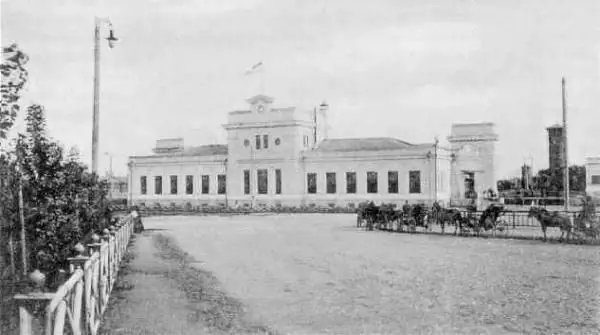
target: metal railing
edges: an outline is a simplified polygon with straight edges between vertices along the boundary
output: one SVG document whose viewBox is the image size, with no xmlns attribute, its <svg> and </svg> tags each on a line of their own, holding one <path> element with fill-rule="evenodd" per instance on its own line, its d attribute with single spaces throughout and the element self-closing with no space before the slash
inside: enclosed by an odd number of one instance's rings
<svg viewBox="0 0 600 335">
<path fill-rule="evenodd" d="M 120 262 L 125 254 L 128 245 L 134 230 L 134 216 L 130 214 L 123 217 L 113 226 L 104 230 L 102 236 L 95 235 L 92 239 L 93 243 L 87 245 L 89 251 L 86 256 L 84 247 L 80 244 L 74 248 L 79 253 L 74 257 L 69 259 L 70 267 L 70 276 L 64 284 L 60 286 L 56 292 L 43 292 L 44 275 L 35 270 L 29 277 L 36 286 L 36 291 L 26 294 L 20 294 L 13 297 L 19 306 L 20 335 L 43 334 L 50 335 L 77 334 L 97 334 L 102 316 L 107 307 L 111 291 L 116 281 Z"/>
</svg>

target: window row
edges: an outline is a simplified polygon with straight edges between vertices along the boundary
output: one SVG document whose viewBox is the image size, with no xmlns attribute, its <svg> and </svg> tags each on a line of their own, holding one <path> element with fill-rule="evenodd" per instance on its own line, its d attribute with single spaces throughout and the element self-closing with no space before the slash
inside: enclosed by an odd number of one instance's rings
<svg viewBox="0 0 600 335">
<path fill-rule="evenodd" d="M 226 175 L 222 174 L 217 174 L 217 194 L 226 194 Z M 194 194 L 194 175 L 187 175 L 185 178 L 185 194 L 189 195 Z M 210 175 L 201 175 L 201 194 L 209 194 L 210 190 Z M 170 184 L 169 194 L 175 195 L 179 194 L 178 183 L 178 176 L 176 175 L 169 176 Z M 154 194 L 159 195 L 163 194 L 163 176 L 154 176 Z M 147 176 L 140 176 L 140 192 L 143 196 L 147 194 Z"/>
<path fill-rule="evenodd" d="M 268 194 L 269 177 L 267 169 L 257 169 L 257 194 Z M 275 169 L 275 194 L 282 194 L 282 174 L 280 169 Z M 251 187 L 250 182 L 250 170 L 243 170 L 244 190 L 244 194 L 246 195 L 250 194 Z"/>
<path fill-rule="evenodd" d="M 409 171 L 409 194 L 417 194 L 421 193 L 421 171 Z M 378 193 L 378 172 L 370 171 L 366 173 L 366 185 L 367 193 Z M 398 171 L 388 171 L 388 193 L 393 194 L 399 194 Z M 326 193 L 331 194 L 338 193 L 337 188 L 336 172 L 328 172 L 325 174 L 326 182 Z M 356 172 L 346 172 L 346 193 L 351 194 L 357 193 L 357 176 Z M 307 173 L 307 193 L 312 194 L 317 194 L 317 173 Z"/>
<path fill-rule="evenodd" d="M 255 148 L 256 150 L 260 150 L 261 148 L 266 149 L 270 148 L 269 147 L 269 135 L 255 135 Z M 276 146 L 278 146 L 282 143 L 280 138 L 276 138 L 274 142 Z M 244 145 L 245 147 L 249 147 L 251 143 L 250 144 L 250 140 L 246 139 L 245 141 L 244 139 Z"/>
</svg>

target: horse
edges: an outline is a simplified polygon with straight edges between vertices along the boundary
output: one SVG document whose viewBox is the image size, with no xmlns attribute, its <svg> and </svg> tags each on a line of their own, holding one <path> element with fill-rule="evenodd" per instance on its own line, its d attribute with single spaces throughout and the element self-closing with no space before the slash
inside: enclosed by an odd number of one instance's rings
<svg viewBox="0 0 600 335">
<path fill-rule="evenodd" d="M 499 204 L 490 204 L 483 212 L 479 219 L 479 228 L 483 228 L 485 231 L 492 230 L 492 234 L 495 236 L 496 235 L 497 225 L 498 218 L 504 210 L 504 206 Z"/>
<path fill-rule="evenodd" d="M 433 220 L 437 222 L 441 227 L 442 235 L 445 231 L 446 222 L 450 225 L 454 225 L 458 228 L 460 226 L 462 230 L 462 222 L 463 218 L 459 210 L 454 208 L 449 208 L 449 209 L 434 205 L 432 211 L 432 215 L 434 216 Z M 455 229 L 455 235 L 457 233 Z"/>
<path fill-rule="evenodd" d="M 546 232 L 548 227 L 556 227 L 560 228 L 561 232 L 561 236 L 560 240 L 562 240 L 566 232 L 566 238 L 568 242 L 572 229 L 573 228 L 569 217 L 555 212 L 551 214 L 545 209 L 535 207 L 531 207 L 529 211 L 528 217 L 535 217 L 540 223 L 542 231 L 544 235 L 544 242 L 547 238 Z"/>
</svg>

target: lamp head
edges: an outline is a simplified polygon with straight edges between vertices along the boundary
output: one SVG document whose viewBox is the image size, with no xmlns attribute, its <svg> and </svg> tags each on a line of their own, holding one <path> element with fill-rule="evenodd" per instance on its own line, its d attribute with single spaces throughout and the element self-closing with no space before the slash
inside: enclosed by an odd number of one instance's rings
<svg viewBox="0 0 600 335">
<path fill-rule="evenodd" d="M 327 110 L 329 106 L 328 105 L 324 100 L 320 105 L 319 108 L 321 112 L 323 112 Z"/>
<path fill-rule="evenodd" d="M 110 29 L 109 33 L 109 37 L 106 38 L 107 42 L 108 40 L 109 46 L 110 48 L 114 48 L 115 45 L 118 40 L 119 39 L 114 36 L 114 30 L 112 29 Z"/>
</svg>

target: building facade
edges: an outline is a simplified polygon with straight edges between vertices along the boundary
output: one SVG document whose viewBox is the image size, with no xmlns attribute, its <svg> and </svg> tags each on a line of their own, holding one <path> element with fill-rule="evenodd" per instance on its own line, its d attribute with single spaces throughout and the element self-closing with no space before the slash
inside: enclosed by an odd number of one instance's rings
<svg viewBox="0 0 600 335">
<path fill-rule="evenodd" d="M 600 199 L 600 156 L 596 156 L 594 157 L 588 157 L 586 160 L 586 193 L 596 199 Z"/>
<path fill-rule="evenodd" d="M 327 105 L 323 104 L 311 111 L 293 107 L 277 107 L 273 105 L 274 99 L 262 94 L 247 100 L 248 109 L 228 112 L 228 122 L 223 127 L 227 133 L 227 144 L 186 147 L 181 139 L 168 139 L 158 140 L 152 155 L 129 157 L 129 199 L 131 203 L 148 205 L 189 204 L 193 206 L 263 207 L 276 206 L 354 206 L 369 199 L 379 203 L 431 203 L 436 200 L 447 203 L 451 200 L 463 201 L 468 190 L 496 190 L 494 163 L 495 142 L 497 138 L 491 123 L 459 124 L 452 125 L 449 147 L 440 146 L 437 142 L 414 144 L 394 138 L 356 138 L 334 139 L 327 136 Z"/>
</svg>

